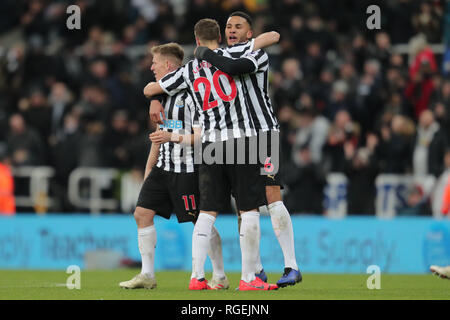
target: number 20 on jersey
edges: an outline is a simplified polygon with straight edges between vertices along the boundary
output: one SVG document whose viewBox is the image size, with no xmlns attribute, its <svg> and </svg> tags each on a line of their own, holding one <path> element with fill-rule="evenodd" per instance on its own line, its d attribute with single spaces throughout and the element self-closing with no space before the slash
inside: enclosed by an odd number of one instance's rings
<svg viewBox="0 0 450 320">
<path fill-rule="evenodd" d="M 236 84 L 233 78 L 227 74 L 219 70 L 216 70 L 213 75 L 213 81 L 212 85 L 210 81 L 205 77 L 201 77 L 197 78 L 194 82 L 194 88 L 195 92 L 200 92 L 200 84 L 203 84 L 204 88 L 203 105 L 203 110 L 205 111 L 218 106 L 218 101 L 216 100 L 210 101 L 211 90 L 211 86 L 213 85 L 215 90 L 219 96 L 223 101 L 229 102 L 235 99 L 237 95 L 237 89 Z M 226 94 L 222 88 L 219 79 L 221 75 L 226 78 L 231 89 L 231 94 Z"/>
</svg>

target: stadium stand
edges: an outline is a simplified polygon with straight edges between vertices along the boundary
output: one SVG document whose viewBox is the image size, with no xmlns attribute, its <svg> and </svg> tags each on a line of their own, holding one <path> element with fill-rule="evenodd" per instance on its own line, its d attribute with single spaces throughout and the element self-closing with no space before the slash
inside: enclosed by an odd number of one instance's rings
<svg viewBox="0 0 450 320">
<path fill-rule="evenodd" d="M 14 169 L 17 212 L 131 212 L 136 195 L 129 191 L 141 181 L 149 147 L 148 133 L 154 129 L 148 121 L 148 102 L 142 93 L 143 86 L 153 80 L 149 47 L 174 40 L 184 45 L 188 59 L 193 53 L 193 25 L 201 18 L 215 18 L 223 29 L 229 13 L 240 9 L 253 15 L 255 34 L 276 29 L 281 35 L 280 44 L 268 50 L 271 62 L 270 94 L 281 125 L 283 173 L 286 181 L 285 200 L 290 212 L 321 214 L 336 212 L 373 215 L 380 211 L 390 214 L 422 215 L 441 214 L 438 185 L 449 173 L 450 164 L 445 161 L 450 139 L 450 90 L 448 45 L 450 41 L 450 2 L 434 0 L 397 0 L 393 1 L 363 0 L 330 1 L 324 0 L 237 0 L 231 1 L 185 0 L 130 0 L 102 1 L 98 0 L 58 1 L 34 0 L 27 1 L 3 0 L 0 5 L 0 146 L 7 149 L 6 162 Z M 386 180 L 392 185 L 407 184 L 409 188 L 395 189 L 402 195 L 403 203 L 392 204 L 385 210 L 378 209 L 377 191 Z M 374 4 L 381 8 L 381 30 L 369 30 L 366 26 L 366 6 Z M 73 4 L 81 8 L 81 30 L 70 30 L 66 27 L 67 7 Z M 346 208 L 333 203 L 333 191 L 345 196 Z M 87 193 L 92 201 L 84 201 Z"/>
</svg>

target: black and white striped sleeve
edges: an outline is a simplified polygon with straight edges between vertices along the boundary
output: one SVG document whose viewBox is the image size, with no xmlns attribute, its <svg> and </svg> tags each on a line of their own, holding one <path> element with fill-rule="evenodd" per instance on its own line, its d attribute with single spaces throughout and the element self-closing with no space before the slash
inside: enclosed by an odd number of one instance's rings
<svg viewBox="0 0 450 320">
<path fill-rule="evenodd" d="M 185 100 L 185 104 L 188 111 L 189 110 L 190 115 L 190 119 L 192 128 L 200 127 L 199 115 L 198 111 L 195 106 L 195 104 L 190 94 L 187 94 L 187 96 Z"/>
<path fill-rule="evenodd" d="M 161 87 L 168 95 L 172 96 L 179 92 L 188 88 L 188 84 L 185 80 L 184 75 L 185 67 L 183 66 L 168 74 L 161 79 L 158 82 Z"/>
<path fill-rule="evenodd" d="M 249 53 L 253 52 L 254 44 L 254 38 L 249 41 L 244 43 L 239 43 L 225 49 L 228 54 L 233 58 L 239 58 Z"/>
<path fill-rule="evenodd" d="M 240 75 L 255 72 L 259 69 L 256 61 L 253 57 L 246 58 L 248 57 L 238 58 L 234 59 L 227 54 L 222 54 L 225 52 L 215 52 L 205 47 L 199 47 L 196 52 L 196 58 L 207 61 L 220 70 L 230 75 Z"/>
<path fill-rule="evenodd" d="M 261 50 L 254 51 L 242 56 L 242 58 L 246 58 L 252 60 L 256 67 L 255 73 L 256 72 L 264 72 L 268 70 L 269 66 L 269 58 L 266 52 L 260 49 Z"/>
</svg>

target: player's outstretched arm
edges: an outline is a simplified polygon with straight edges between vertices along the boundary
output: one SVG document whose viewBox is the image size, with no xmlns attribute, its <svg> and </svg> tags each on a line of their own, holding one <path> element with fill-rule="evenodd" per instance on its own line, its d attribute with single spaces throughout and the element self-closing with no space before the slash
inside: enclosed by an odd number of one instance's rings
<svg viewBox="0 0 450 320">
<path fill-rule="evenodd" d="M 240 75 L 254 72 L 256 69 L 255 63 L 251 59 L 243 58 L 235 59 L 222 56 L 207 47 L 200 46 L 195 49 L 195 57 L 200 60 L 205 60 L 207 61 L 220 70 L 232 76 Z"/>
<path fill-rule="evenodd" d="M 275 44 L 278 43 L 279 39 L 280 39 L 280 35 L 278 32 L 274 31 L 269 31 L 271 32 L 267 32 L 260 35 L 254 39 L 253 51 L 257 51 L 258 50 Z"/>
</svg>

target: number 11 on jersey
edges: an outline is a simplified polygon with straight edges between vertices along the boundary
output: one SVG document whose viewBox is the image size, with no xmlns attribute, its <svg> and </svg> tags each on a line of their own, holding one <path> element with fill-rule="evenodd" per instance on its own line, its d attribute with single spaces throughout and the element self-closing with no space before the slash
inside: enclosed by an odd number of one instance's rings
<svg viewBox="0 0 450 320">
<path fill-rule="evenodd" d="M 196 206 L 195 197 L 194 195 L 188 195 L 190 196 L 184 195 L 183 194 L 182 199 L 183 199 L 186 211 L 195 210 L 196 210 Z M 191 208 L 189 208 L 189 198 L 191 202 Z"/>
</svg>

